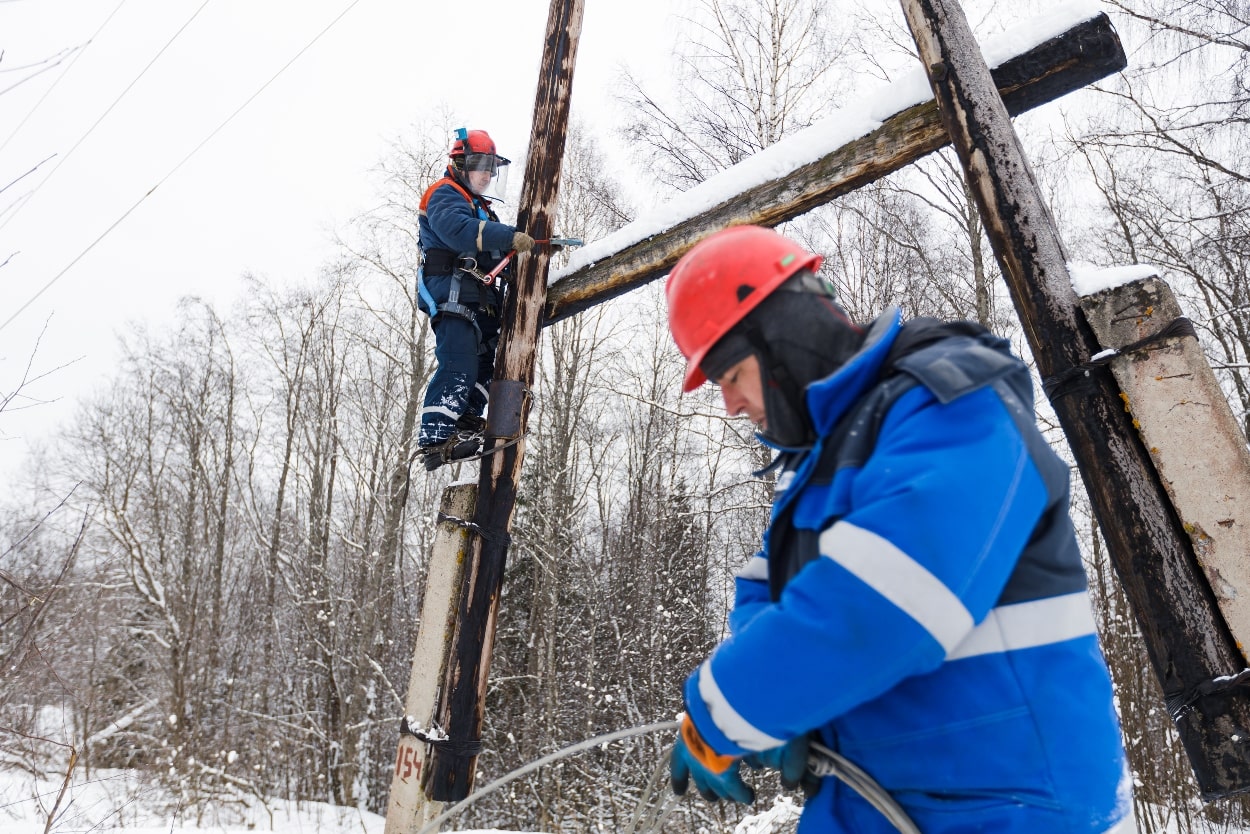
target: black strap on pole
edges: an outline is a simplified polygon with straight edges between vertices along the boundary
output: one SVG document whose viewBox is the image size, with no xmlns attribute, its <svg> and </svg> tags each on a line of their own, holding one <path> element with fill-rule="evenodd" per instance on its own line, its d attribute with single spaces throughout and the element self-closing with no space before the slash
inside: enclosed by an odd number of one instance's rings
<svg viewBox="0 0 1250 834">
<path fill-rule="evenodd" d="M 1048 398 L 1052 401 L 1085 390 L 1089 385 L 1087 379 L 1092 371 L 1107 366 L 1115 357 L 1148 349 L 1155 349 L 1163 342 L 1169 339 L 1189 336 L 1196 338 L 1196 333 L 1192 321 L 1183 316 L 1175 319 L 1162 328 L 1156 333 L 1117 349 L 1109 349 L 1101 352 L 1087 362 L 1072 367 L 1044 379 L 1043 388 Z"/>
<path fill-rule="evenodd" d="M 437 516 L 436 522 L 447 522 L 476 534 L 484 540 L 492 542 L 503 542 L 508 545 L 511 541 L 511 535 L 505 530 L 488 530 L 471 521 L 444 513 L 440 511 Z"/>
<path fill-rule="evenodd" d="M 1184 690 L 1164 694 L 1165 706 L 1175 722 L 1192 709 L 1195 703 L 1205 697 L 1224 694 L 1233 690 L 1250 686 L 1250 667 L 1232 675 L 1220 676 L 1197 684 Z"/>
</svg>

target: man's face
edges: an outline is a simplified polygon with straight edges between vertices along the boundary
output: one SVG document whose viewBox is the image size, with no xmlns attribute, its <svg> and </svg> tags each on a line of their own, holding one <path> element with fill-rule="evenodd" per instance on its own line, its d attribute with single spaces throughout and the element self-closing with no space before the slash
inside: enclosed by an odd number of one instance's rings
<svg viewBox="0 0 1250 834">
<path fill-rule="evenodd" d="M 488 187 L 490 183 L 492 175 L 490 171 L 468 171 L 466 175 L 471 190 L 474 194 L 481 195 Z"/>
<path fill-rule="evenodd" d="M 726 412 L 731 417 L 745 414 L 760 432 L 766 430 L 766 415 L 760 369 L 758 360 L 753 354 L 732 366 L 722 375 L 712 381 L 720 387 Z"/>
</svg>

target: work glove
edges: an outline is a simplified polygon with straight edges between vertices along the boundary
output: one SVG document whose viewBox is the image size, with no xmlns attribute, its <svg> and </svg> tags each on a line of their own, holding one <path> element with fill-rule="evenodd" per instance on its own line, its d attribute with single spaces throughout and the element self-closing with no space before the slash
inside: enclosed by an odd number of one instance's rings
<svg viewBox="0 0 1250 834">
<path fill-rule="evenodd" d="M 679 735 L 674 745 L 670 761 L 670 771 L 672 787 L 675 794 L 684 795 L 692 778 L 701 797 L 712 802 L 725 798 L 744 804 L 752 804 L 755 798 L 753 789 L 743 782 L 739 773 L 740 758 L 718 754 L 705 743 L 688 717 L 683 717 Z"/>
<path fill-rule="evenodd" d="M 512 248 L 519 253 L 525 253 L 530 251 L 534 248 L 535 241 L 531 236 L 521 231 L 516 231 L 513 236 L 512 243 Z"/>
<path fill-rule="evenodd" d="M 779 772 L 782 785 L 788 789 L 802 788 L 805 795 L 810 799 L 819 789 L 820 781 L 818 777 L 808 772 L 809 742 L 808 736 L 804 734 L 791 740 L 783 745 L 746 756 L 743 760 L 752 769 L 772 768 Z"/>
</svg>

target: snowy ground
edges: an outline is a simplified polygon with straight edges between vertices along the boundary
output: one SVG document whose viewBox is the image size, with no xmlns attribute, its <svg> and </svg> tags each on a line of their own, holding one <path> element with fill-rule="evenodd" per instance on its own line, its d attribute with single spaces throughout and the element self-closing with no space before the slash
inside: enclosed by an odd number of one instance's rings
<svg viewBox="0 0 1250 834">
<path fill-rule="evenodd" d="M 52 834 L 254 834 L 383 834 L 384 817 L 355 809 L 336 807 L 323 803 L 262 800 L 252 796 L 226 797 L 192 804 L 132 771 L 100 770 L 79 774 L 59 802 L 51 830 Z M 5 834 L 43 834 L 61 788 L 60 779 L 38 779 L 25 772 L 0 769 L 0 833 Z M 745 819 L 732 834 L 767 834 L 779 830 L 789 830 L 799 809 L 783 797 L 774 808 Z M 453 828 L 443 834 L 524 834 L 496 829 L 454 832 Z M 1246 834 L 1242 829 L 1208 828 L 1226 834 Z M 1180 831 L 1179 823 L 1171 822 L 1164 830 L 1170 834 Z"/>
<path fill-rule="evenodd" d="M 51 834 L 248 834 L 271 832 L 278 834 L 383 834 L 384 817 L 367 812 L 312 802 L 262 801 L 254 797 L 234 797 L 191 805 L 164 788 L 155 785 L 132 771 L 101 770 L 79 774 L 56 808 Z M 27 773 L 0 769 L 0 831 L 4 834 L 43 834 L 61 788 L 60 780 L 38 779 Z M 766 834 L 793 818 L 798 809 L 784 800 L 778 806 L 743 822 L 734 834 Z M 461 834 L 517 834 L 492 829 L 457 832 Z"/>
<path fill-rule="evenodd" d="M 189 804 L 164 788 L 155 786 L 131 771 L 99 770 L 78 775 L 61 800 L 51 831 L 60 834 L 125 832 L 129 834 L 187 834 L 191 832 L 212 832 L 216 834 L 242 834 L 261 831 L 283 834 L 382 834 L 385 820 L 376 814 L 319 803 L 299 803 L 232 797 L 227 801 Z M 0 830 L 7 834 L 42 834 L 61 788 L 60 781 L 37 779 L 28 774 L 12 771 L 0 771 Z"/>
</svg>

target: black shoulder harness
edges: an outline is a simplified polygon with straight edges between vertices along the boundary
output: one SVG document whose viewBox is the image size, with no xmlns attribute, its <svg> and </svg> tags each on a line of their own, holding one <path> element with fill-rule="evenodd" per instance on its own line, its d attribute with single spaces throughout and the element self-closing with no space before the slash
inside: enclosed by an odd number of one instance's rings
<svg viewBox="0 0 1250 834">
<path fill-rule="evenodd" d="M 983 326 L 969 321 L 942 322 L 932 318 L 917 318 L 904 323 L 882 364 L 877 382 L 823 439 L 819 457 L 812 472 L 803 485 L 829 486 L 840 466 L 862 465 L 872 453 L 883 420 L 894 403 L 906 392 L 920 383 L 920 378 L 904 372 L 909 370 L 907 358 L 952 337 L 969 337 L 979 341 L 989 333 Z M 770 597 L 775 601 L 780 598 L 781 590 L 800 569 L 819 555 L 818 539 L 821 531 L 796 528 L 792 522 L 797 501 L 791 501 L 770 524 L 768 545 Z M 856 437 L 854 448 L 848 448 L 847 438 Z"/>
</svg>

